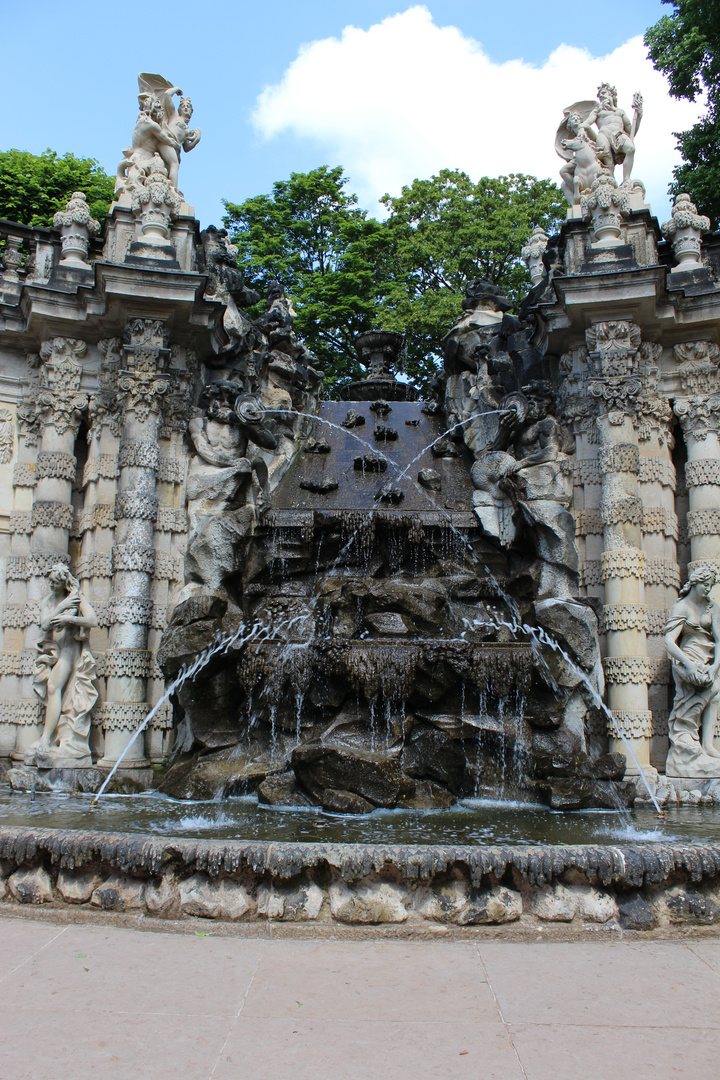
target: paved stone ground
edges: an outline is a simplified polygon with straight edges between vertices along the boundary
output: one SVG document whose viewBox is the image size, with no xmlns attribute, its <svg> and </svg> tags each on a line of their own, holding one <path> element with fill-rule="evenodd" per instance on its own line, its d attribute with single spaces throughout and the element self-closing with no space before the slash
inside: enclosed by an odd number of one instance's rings
<svg viewBox="0 0 720 1080">
<path fill-rule="evenodd" d="M 579 1080 L 661 1080 L 717 1078 L 720 1040 L 720 939 L 688 938 L 681 941 L 530 942 L 273 939 L 219 935 L 209 923 L 202 932 L 165 933 L 92 925 L 61 925 L 38 919 L 0 917 L 0 1077 L 4 1080 L 266 1080 L 433 1080 Z"/>
</svg>

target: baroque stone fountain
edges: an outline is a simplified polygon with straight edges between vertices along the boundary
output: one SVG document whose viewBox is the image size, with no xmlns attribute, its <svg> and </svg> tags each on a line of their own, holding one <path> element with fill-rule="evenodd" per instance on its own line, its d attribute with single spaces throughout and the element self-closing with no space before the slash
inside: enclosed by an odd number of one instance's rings
<svg viewBox="0 0 720 1080">
<path fill-rule="evenodd" d="M 461 796 L 538 799 L 556 807 L 625 806 L 635 794 L 631 784 L 622 784 L 626 760 L 618 754 L 588 754 L 585 726 L 588 712 L 597 708 L 580 677 L 602 680 L 596 613 L 579 597 L 567 434 L 552 414 L 553 392 L 546 379 L 535 316 L 511 318 L 504 295 L 484 281 L 469 285 L 463 317 L 445 339 L 444 395 L 426 404 L 393 374 L 402 336 L 378 331 L 362 335 L 356 344 L 368 378 L 350 384 L 343 402 L 319 400 L 320 379 L 293 333 L 291 307 L 278 288 L 255 328 L 225 356 L 224 378 L 204 386 L 205 413 L 189 423 L 195 452 L 188 474 L 190 532 L 184 586 L 157 655 L 168 680 L 220 635 L 257 620 L 272 627 L 270 639 L 219 655 L 178 692 L 184 759 L 171 767 L 160 790 L 179 798 L 214 798 L 256 790 L 263 802 L 358 814 L 380 807 L 444 808 Z M 544 627 L 569 649 L 572 663 L 497 624 L 498 614 Z M 271 478 L 264 460 L 272 452 L 275 471 Z"/>
</svg>

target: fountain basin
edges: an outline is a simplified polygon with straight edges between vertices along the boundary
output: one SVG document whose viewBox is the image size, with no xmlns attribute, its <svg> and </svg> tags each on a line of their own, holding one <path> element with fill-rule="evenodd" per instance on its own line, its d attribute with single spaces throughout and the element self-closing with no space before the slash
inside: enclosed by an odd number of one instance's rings
<svg viewBox="0 0 720 1080">
<path fill-rule="evenodd" d="M 336 933 L 343 927 L 395 926 L 408 935 L 461 929 L 484 934 L 496 926 L 509 935 L 545 926 L 569 935 L 591 931 L 670 931 L 715 926 L 720 920 L 720 810 L 675 809 L 661 827 L 649 810 L 634 811 L 632 824 L 621 814 L 552 814 L 543 808 L 481 803 L 413 817 L 405 812 L 376 812 L 376 821 L 349 822 L 316 812 L 258 811 L 249 800 L 231 800 L 223 804 L 177 804 L 156 795 L 110 798 L 91 811 L 88 798 L 0 796 L 0 823 L 1 910 L 9 914 L 25 905 L 59 911 L 75 918 L 82 910 L 110 920 L 118 914 L 170 920 L 212 920 L 222 923 L 299 926 L 312 933 Z M 457 842 L 417 843 L 432 834 L 458 837 Z M 385 842 L 341 842 L 373 833 Z M 564 843 L 564 838 L 582 840 L 593 835 L 600 843 Z M 461 842 L 484 834 L 490 842 Z M 67 827 L 45 827 L 47 819 Z M 247 839 L 235 839 L 242 828 Z"/>
</svg>

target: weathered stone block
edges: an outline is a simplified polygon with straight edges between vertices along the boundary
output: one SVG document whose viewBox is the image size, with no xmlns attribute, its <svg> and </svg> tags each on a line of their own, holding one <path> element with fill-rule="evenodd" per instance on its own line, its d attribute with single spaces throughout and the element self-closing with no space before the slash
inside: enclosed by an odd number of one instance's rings
<svg viewBox="0 0 720 1080">
<path fill-rule="evenodd" d="M 212 880 L 207 874 L 198 873 L 180 883 L 180 904 L 183 913 L 206 918 L 234 920 L 241 919 L 253 909 L 254 904 L 246 889 L 237 882 L 229 879 Z"/>
<path fill-rule="evenodd" d="M 65 901 L 72 904 L 80 904 L 88 902 L 91 898 L 94 891 L 102 883 L 102 876 L 94 869 L 72 870 L 63 869 L 59 872 L 56 884 L 57 890 Z"/>
<path fill-rule="evenodd" d="M 294 887 L 284 888 L 276 885 L 264 886 L 258 889 L 258 914 L 272 920 L 293 921 L 315 921 L 319 916 L 324 899 L 323 890 L 317 885 L 312 883 Z"/>
<path fill-rule="evenodd" d="M 516 921 L 521 917 L 523 908 L 521 896 L 519 892 L 502 887 L 494 887 L 482 890 L 472 890 L 468 902 L 453 921 L 461 925 L 480 924 L 499 924 Z"/>
<path fill-rule="evenodd" d="M 577 898 L 569 889 L 561 884 L 553 885 L 530 890 L 526 898 L 526 908 L 532 914 L 545 921 L 571 922 L 574 917 L 577 909 Z"/>
<path fill-rule="evenodd" d="M 618 905 L 618 914 L 620 925 L 625 929 L 644 931 L 652 929 L 654 924 L 654 915 L 650 905 L 642 896 L 635 896 L 621 900 Z"/>
<path fill-rule="evenodd" d="M 53 898 L 52 882 L 46 870 L 41 867 L 26 869 L 19 869 L 8 878 L 8 886 L 13 897 L 20 903 L 37 905 L 52 902 Z"/>
<path fill-rule="evenodd" d="M 567 889 L 576 899 L 578 913 L 583 920 L 591 922 L 604 923 L 617 918 L 618 914 L 617 904 L 615 898 L 609 894 L 589 886 L 572 886 Z"/>
<path fill-rule="evenodd" d="M 664 908 L 671 923 L 687 923 L 699 925 L 708 925 L 720 921 L 720 906 L 715 899 L 698 891 L 681 888 L 669 890 L 662 898 Z"/>
<path fill-rule="evenodd" d="M 389 882 L 361 882 L 351 887 L 343 882 L 335 882 L 330 887 L 329 894 L 331 913 L 337 921 L 345 923 L 375 924 L 404 922 L 409 916 L 404 903 L 406 892 L 401 887 Z"/>
<path fill-rule="evenodd" d="M 114 873 L 106 881 L 93 891 L 90 902 L 94 906 L 107 910 L 121 911 L 142 909 L 144 905 L 145 883 L 137 879 Z"/>
<path fill-rule="evenodd" d="M 145 907 L 149 914 L 164 918 L 177 918 L 180 914 L 181 907 L 180 902 L 180 891 L 177 883 L 170 875 L 166 875 L 157 880 L 149 882 L 145 890 Z"/>
</svg>

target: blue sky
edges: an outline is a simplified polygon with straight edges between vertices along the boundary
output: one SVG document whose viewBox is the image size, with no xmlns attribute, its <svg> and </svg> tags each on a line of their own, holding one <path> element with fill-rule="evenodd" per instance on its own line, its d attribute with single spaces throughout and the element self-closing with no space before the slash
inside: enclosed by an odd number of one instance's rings
<svg viewBox="0 0 720 1080">
<path fill-rule="evenodd" d="M 661 203 L 674 159 L 670 132 L 686 126 L 691 107 L 663 101 L 663 88 L 643 66 L 639 45 L 625 47 L 668 10 L 657 0 L 603 0 L 602 5 L 532 0 L 501 3 L 478 0 L 428 0 L 420 7 L 411 3 L 273 0 L 272 4 L 180 1 L 168 6 L 143 3 L 30 3 L 4 5 L 1 79 L 5 107 L 0 125 L 0 147 L 42 151 L 45 147 L 95 157 L 111 173 L 129 141 L 137 111 L 137 73 L 143 69 L 165 75 L 192 97 L 203 141 L 182 163 L 181 186 L 204 224 L 220 220 L 222 196 L 235 201 L 269 190 L 274 181 L 321 164 L 343 164 L 364 205 L 373 211 L 382 192 L 443 167 L 463 167 L 476 176 L 511 170 L 556 176 L 552 145 L 562 105 L 594 95 L 602 57 L 628 111 L 633 89 L 646 90 L 646 145 L 640 132 L 636 174 L 647 182 L 658 214 L 668 208 Z M 548 61 L 562 44 L 571 48 Z M 547 102 L 537 91 L 548 85 Z"/>
</svg>

